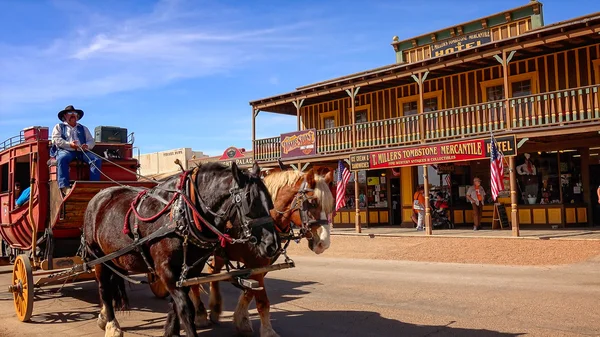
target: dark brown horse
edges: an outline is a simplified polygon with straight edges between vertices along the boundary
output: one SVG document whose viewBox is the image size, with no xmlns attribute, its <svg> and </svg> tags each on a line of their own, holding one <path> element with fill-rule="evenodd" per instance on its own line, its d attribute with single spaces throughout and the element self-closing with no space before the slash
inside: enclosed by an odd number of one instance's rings
<svg viewBox="0 0 600 337">
<path fill-rule="evenodd" d="M 305 174 L 298 171 L 289 171 L 273 172 L 265 177 L 264 181 L 274 202 L 275 206 L 271 213 L 277 227 L 281 233 L 282 244 L 289 242 L 292 237 L 291 233 L 293 224 L 302 229 L 297 239 L 304 237 L 308 240 L 308 247 L 317 254 L 323 253 L 330 246 L 330 228 L 329 217 L 333 210 L 334 204 L 334 198 L 328 185 L 333 179 L 333 172 L 328 172 L 325 177 L 316 175 L 312 169 Z M 251 277 L 258 281 L 261 290 L 245 290 L 241 296 L 234 314 L 234 323 L 239 333 L 252 335 L 252 327 L 249 316 L 248 307 L 254 297 L 261 320 L 261 337 L 279 336 L 273 329 L 270 322 L 270 303 L 265 288 L 264 278 L 266 274 L 262 274 Z M 226 262 L 220 255 L 226 256 L 229 260 L 242 262 L 248 268 L 264 267 L 274 263 L 278 259 L 261 257 L 251 251 L 251 247 L 246 244 L 236 244 L 225 247 L 222 252 L 216 252 L 212 268 L 209 263 L 209 272 L 214 273 L 220 272 Z M 211 282 L 210 287 L 210 321 L 217 323 L 222 311 L 222 299 L 218 282 Z M 196 317 L 197 326 L 204 326 L 208 325 L 206 310 L 200 298 L 200 293 L 198 287 L 192 287 L 192 297 L 197 306 Z"/>
<path fill-rule="evenodd" d="M 103 257 L 105 263 L 96 265 L 95 273 L 99 286 L 102 309 L 98 319 L 99 326 L 106 331 L 105 336 L 123 336 L 114 314 L 114 307 L 126 309 L 128 302 L 124 281 L 129 273 L 154 273 L 164 284 L 171 295 L 170 308 L 165 327 L 165 336 L 178 336 L 180 332 L 180 322 L 187 336 L 197 336 L 194 320 L 193 305 L 188 295 L 189 287 L 178 287 L 177 283 L 187 277 L 200 276 L 204 264 L 217 247 L 230 245 L 236 242 L 246 242 L 251 253 L 269 259 L 279 254 L 281 248 L 278 235 L 269 212 L 273 204 L 267 189 L 259 175 L 260 169 L 256 163 L 251 173 L 240 170 L 234 163 L 230 169 L 218 163 L 209 163 L 167 179 L 151 190 L 140 192 L 129 187 L 111 187 L 100 192 L 90 201 L 86 210 L 83 229 L 88 261 Z M 150 237 L 154 239 L 124 254 L 122 250 Z"/>
</svg>

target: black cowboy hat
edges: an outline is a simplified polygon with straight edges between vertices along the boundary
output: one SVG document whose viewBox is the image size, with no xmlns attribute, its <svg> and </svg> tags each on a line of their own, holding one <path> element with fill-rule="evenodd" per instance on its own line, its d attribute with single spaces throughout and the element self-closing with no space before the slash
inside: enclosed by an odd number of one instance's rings
<svg viewBox="0 0 600 337">
<path fill-rule="evenodd" d="M 59 120 L 63 121 L 64 115 L 65 113 L 72 112 L 76 112 L 78 116 L 78 120 L 79 120 L 83 117 L 84 113 L 83 111 L 79 109 L 75 109 L 72 105 L 68 105 L 67 107 L 58 113 L 58 116 Z"/>
</svg>

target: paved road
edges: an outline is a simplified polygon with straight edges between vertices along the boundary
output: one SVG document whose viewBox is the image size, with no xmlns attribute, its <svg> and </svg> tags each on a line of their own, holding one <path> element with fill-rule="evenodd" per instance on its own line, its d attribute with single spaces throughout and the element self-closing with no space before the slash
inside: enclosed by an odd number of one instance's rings
<svg viewBox="0 0 600 337">
<path fill-rule="evenodd" d="M 273 304 L 272 315 L 274 328 L 283 336 L 313 337 L 420 336 L 600 336 L 600 258 L 581 264 L 566 266 L 534 267 L 514 267 L 439 263 L 337 259 L 318 256 L 296 258 L 296 269 L 274 272 L 268 276 L 268 290 Z M 0 336 L 103 336 L 103 332 L 96 327 L 95 320 L 98 312 L 96 283 L 89 282 L 75 285 L 68 285 L 56 294 L 55 289 L 38 292 L 31 324 L 18 322 L 14 314 L 10 294 L 0 292 Z M 130 294 L 133 311 L 117 316 L 127 336 L 160 336 L 167 306 L 163 300 L 155 299 L 145 286 L 132 286 Z M 237 300 L 238 290 L 229 285 L 224 285 L 226 304 L 225 321 L 220 325 L 200 332 L 200 336 L 235 336 L 230 314 Z M 10 279 L 9 268 L 0 268 L 0 290 L 4 290 Z M 259 331 L 259 320 L 251 310 L 255 331 Z"/>
</svg>

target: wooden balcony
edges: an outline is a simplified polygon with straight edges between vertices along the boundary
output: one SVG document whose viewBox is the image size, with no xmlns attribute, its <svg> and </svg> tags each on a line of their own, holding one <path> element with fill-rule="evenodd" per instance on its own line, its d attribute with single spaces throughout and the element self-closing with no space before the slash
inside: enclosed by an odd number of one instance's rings
<svg viewBox="0 0 600 337">
<path fill-rule="evenodd" d="M 508 133 L 543 127 L 547 128 L 571 126 L 600 121 L 600 104 L 599 85 L 583 87 L 512 98 L 503 100 L 424 113 L 420 115 L 407 116 L 356 124 L 356 137 L 353 137 L 353 125 L 346 125 L 317 131 L 317 153 L 322 154 L 344 153 L 358 150 L 391 147 L 423 143 L 429 143 L 480 135 L 484 136 L 493 133 Z M 280 137 L 255 140 L 254 149 L 256 161 L 268 162 L 280 159 Z"/>
</svg>

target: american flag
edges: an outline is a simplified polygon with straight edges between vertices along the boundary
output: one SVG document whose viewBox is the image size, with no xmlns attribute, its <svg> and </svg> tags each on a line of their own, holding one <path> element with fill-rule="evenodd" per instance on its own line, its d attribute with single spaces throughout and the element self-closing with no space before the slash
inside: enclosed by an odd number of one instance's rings
<svg viewBox="0 0 600 337">
<path fill-rule="evenodd" d="M 445 180 L 446 184 L 448 187 L 448 192 L 451 193 L 451 174 L 446 174 Z"/>
<path fill-rule="evenodd" d="M 491 142 L 491 161 L 490 165 L 491 173 L 491 187 L 492 197 L 495 202 L 500 192 L 504 190 L 503 178 L 504 174 L 503 167 L 503 156 L 498 150 L 495 143 L 494 139 L 492 137 Z"/>
<path fill-rule="evenodd" d="M 346 186 L 351 176 L 351 172 L 347 169 L 342 160 L 339 160 L 338 165 L 337 179 L 336 194 L 336 200 L 335 211 L 337 211 L 341 208 L 345 206 L 346 202 L 345 201 L 345 196 Z"/>
</svg>

